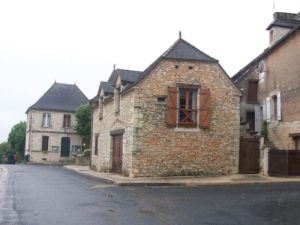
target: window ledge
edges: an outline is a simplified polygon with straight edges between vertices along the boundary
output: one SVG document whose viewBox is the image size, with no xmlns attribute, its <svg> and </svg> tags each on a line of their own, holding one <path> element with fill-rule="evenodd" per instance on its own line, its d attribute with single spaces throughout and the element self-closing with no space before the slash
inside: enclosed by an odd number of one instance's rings
<svg viewBox="0 0 300 225">
<path fill-rule="evenodd" d="M 175 130 L 175 132 L 199 132 L 199 129 L 197 128 L 189 128 L 177 127 L 173 130 Z"/>
</svg>

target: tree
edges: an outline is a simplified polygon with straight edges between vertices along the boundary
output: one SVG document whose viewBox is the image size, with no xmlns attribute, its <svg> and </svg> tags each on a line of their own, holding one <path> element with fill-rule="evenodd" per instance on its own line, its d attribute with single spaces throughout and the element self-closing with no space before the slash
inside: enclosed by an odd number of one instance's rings
<svg viewBox="0 0 300 225">
<path fill-rule="evenodd" d="M 11 147 L 9 143 L 5 142 L 2 142 L 0 145 L 0 163 L 3 163 L 3 159 L 4 155 L 11 151 Z"/>
<path fill-rule="evenodd" d="M 9 145 L 10 144 L 12 151 L 16 152 L 18 155 L 19 159 L 23 159 L 24 155 L 25 142 L 26 130 L 26 122 L 24 121 L 22 121 L 17 124 L 13 126 L 9 134 L 8 141 Z"/>
<path fill-rule="evenodd" d="M 83 105 L 81 105 L 76 111 L 75 113 L 76 121 L 75 129 L 77 132 L 83 139 L 86 145 L 85 144 L 84 148 L 89 148 L 89 143 L 91 135 L 91 109 L 89 105 L 87 104 Z"/>
</svg>

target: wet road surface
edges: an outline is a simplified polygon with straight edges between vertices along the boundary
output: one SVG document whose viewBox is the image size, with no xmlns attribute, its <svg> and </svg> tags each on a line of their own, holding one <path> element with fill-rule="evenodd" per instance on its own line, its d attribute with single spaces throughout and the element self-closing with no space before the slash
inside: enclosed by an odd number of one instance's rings
<svg viewBox="0 0 300 225">
<path fill-rule="evenodd" d="M 127 187 L 115 186 L 97 179 L 84 176 L 58 166 L 40 165 L 5 165 L 5 172 L 0 175 L 0 225 L 7 225 L 111 225 L 209 225 L 278 224 L 300 224 L 300 183 L 288 184 L 272 184 L 220 186 L 186 187 Z"/>
</svg>

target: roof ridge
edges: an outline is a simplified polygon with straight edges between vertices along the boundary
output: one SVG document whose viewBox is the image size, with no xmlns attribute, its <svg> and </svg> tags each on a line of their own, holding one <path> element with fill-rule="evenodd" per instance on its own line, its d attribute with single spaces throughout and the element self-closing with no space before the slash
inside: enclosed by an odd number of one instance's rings
<svg viewBox="0 0 300 225">
<path fill-rule="evenodd" d="M 212 59 L 213 60 L 217 61 L 219 60 L 215 59 L 202 51 L 190 43 L 185 40 L 181 38 L 179 39 L 181 40 L 196 50 L 200 52 L 206 56 Z"/>
<path fill-rule="evenodd" d="M 142 71 L 135 70 L 125 69 L 115 69 L 118 70 L 128 71 L 135 72 L 144 72 Z"/>
</svg>

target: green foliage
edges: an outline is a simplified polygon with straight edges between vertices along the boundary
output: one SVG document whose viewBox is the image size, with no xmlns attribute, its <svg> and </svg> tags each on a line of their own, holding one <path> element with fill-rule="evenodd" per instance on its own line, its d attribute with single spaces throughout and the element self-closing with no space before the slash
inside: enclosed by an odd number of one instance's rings
<svg viewBox="0 0 300 225">
<path fill-rule="evenodd" d="M 268 136 L 268 127 L 267 129 L 268 123 L 265 121 L 263 121 L 261 132 L 262 135 L 266 137 Z"/>
<path fill-rule="evenodd" d="M 25 140 L 26 134 L 26 123 L 27 122 L 23 121 L 13 126 L 9 134 L 8 141 L 11 147 L 11 149 L 13 152 L 17 152 L 18 155 L 20 160 L 24 157 Z"/>
<path fill-rule="evenodd" d="M 90 157 L 91 151 L 90 149 L 85 149 L 83 152 L 83 156 L 86 157 Z"/>
<path fill-rule="evenodd" d="M 4 163 L 4 159 L 3 158 L 4 154 L 5 154 L 12 151 L 11 148 L 10 144 L 6 142 L 4 142 L 0 144 L 0 163 Z"/>
<path fill-rule="evenodd" d="M 86 141 L 90 140 L 91 130 L 91 109 L 89 105 L 87 103 L 86 105 L 82 105 L 77 109 L 75 113 L 76 121 L 75 129 L 79 135 L 83 137 Z"/>
</svg>

